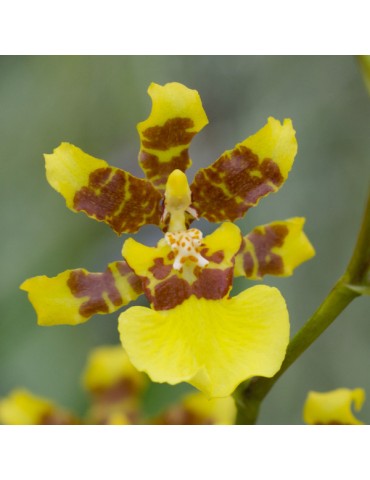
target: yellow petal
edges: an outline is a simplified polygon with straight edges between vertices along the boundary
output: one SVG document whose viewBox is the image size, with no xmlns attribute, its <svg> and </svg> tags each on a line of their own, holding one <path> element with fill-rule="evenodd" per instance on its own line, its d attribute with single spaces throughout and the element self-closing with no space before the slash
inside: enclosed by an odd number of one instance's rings
<svg viewBox="0 0 370 480">
<path fill-rule="evenodd" d="M 256 227 L 251 233 L 245 236 L 240 250 L 235 259 L 235 268 L 234 272 L 235 276 L 244 275 L 252 279 L 259 279 L 268 274 L 280 276 L 287 276 L 292 275 L 295 268 L 315 255 L 315 251 L 303 230 L 305 218 L 296 217 L 283 221 L 277 221 L 269 224 Z"/>
<path fill-rule="evenodd" d="M 93 392 L 106 390 L 121 384 L 129 385 L 138 392 L 147 382 L 147 377 L 135 369 L 121 345 L 115 346 L 104 346 L 94 349 L 89 356 L 84 374 L 83 381 L 86 389 Z"/>
<path fill-rule="evenodd" d="M 190 260 L 186 262 L 180 271 L 173 268 L 174 256 L 170 246 L 161 242 L 158 247 L 149 247 L 141 244 L 130 238 L 124 244 L 122 253 L 127 262 L 136 274 L 144 280 L 144 292 L 155 309 L 160 310 L 174 308 L 192 295 L 214 300 L 227 296 L 232 285 L 234 262 L 234 257 L 240 247 L 241 241 L 241 234 L 239 228 L 231 223 L 224 223 L 210 235 L 204 238 L 198 252 L 210 263 L 204 268 L 200 268 L 197 263 Z"/>
<path fill-rule="evenodd" d="M 231 425 L 235 423 L 237 410 L 233 397 L 216 398 L 210 399 L 200 392 L 196 392 L 188 395 L 183 398 L 180 403 L 172 406 L 165 412 L 160 417 L 155 423 L 157 424 L 176 425 Z"/>
<path fill-rule="evenodd" d="M 221 397 L 230 395 L 239 383 L 253 376 L 271 377 L 278 371 L 284 358 L 289 338 L 289 321 L 285 301 L 277 289 L 265 286 L 255 286 L 230 299 L 208 300 L 192 296 L 181 304 L 170 310 L 155 311 L 145 307 L 132 307 L 119 316 L 119 328 L 121 340 L 133 364 L 138 370 L 147 372 L 153 381 L 174 384 L 187 381 L 211 397 Z"/>
<path fill-rule="evenodd" d="M 30 301 L 36 311 L 38 318 L 38 324 L 44 326 L 65 324 L 74 325 L 86 322 L 92 315 L 110 313 L 138 297 L 142 292 L 141 282 L 124 261 L 110 263 L 104 273 L 91 273 L 84 269 L 68 270 L 59 274 L 55 277 L 39 276 L 28 279 L 19 288 L 28 292 Z"/>
<path fill-rule="evenodd" d="M 351 390 L 344 388 L 340 388 L 335 390 L 323 393 L 311 391 L 308 395 L 304 407 L 303 415 L 305 423 L 310 424 L 323 424 L 332 425 L 336 424 L 353 425 L 364 424 L 354 416 L 351 410 L 352 402 L 356 411 L 360 410 L 365 399 L 365 393 L 363 389 L 359 388 Z"/>
<path fill-rule="evenodd" d="M 254 206 L 266 195 L 279 189 L 287 178 L 297 151 L 297 144 L 291 120 L 287 119 L 282 124 L 277 120 L 270 117 L 267 124 L 259 131 L 239 144 L 233 149 L 225 152 L 218 160 L 208 167 L 200 170 L 196 175 L 191 187 L 193 201 L 192 205 L 199 216 L 203 216 L 210 221 L 218 222 L 227 220 L 232 221 L 243 216 L 250 207 Z"/>
<path fill-rule="evenodd" d="M 237 412 L 235 403 L 232 397 L 217 398 L 209 399 L 202 393 L 193 393 L 188 395 L 183 399 L 182 403 L 185 409 L 200 419 L 202 419 L 216 425 L 232 425 L 235 421 Z"/>
<path fill-rule="evenodd" d="M 110 425 L 130 425 L 131 423 L 129 418 L 125 413 L 118 411 L 110 414 L 107 420 L 107 424 Z"/>
<path fill-rule="evenodd" d="M 0 423 L 7 425 L 30 425 L 53 424 L 67 424 L 76 423 L 72 415 L 56 406 L 50 401 L 44 398 L 36 396 L 24 389 L 18 389 L 13 391 L 5 398 L 0 401 Z"/>
<path fill-rule="evenodd" d="M 163 86 L 153 83 L 149 87 L 148 92 L 152 100 L 152 109 L 148 119 L 138 124 L 138 130 L 141 142 L 141 149 L 139 155 L 139 162 L 147 178 L 160 190 L 164 189 L 168 176 L 173 170 L 178 169 L 184 172 L 191 164 L 188 151 L 192 138 L 208 123 L 198 92 L 190 89 L 179 83 L 173 82 Z"/>
<path fill-rule="evenodd" d="M 149 224 L 159 225 L 161 217 L 161 194 L 146 180 L 137 178 L 127 172 L 108 165 L 105 161 L 92 157 L 76 147 L 68 143 L 63 143 L 53 151 L 53 154 L 45 154 L 47 180 L 51 186 L 65 198 L 68 208 L 74 211 L 83 211 L 90 217 L 106 223 L 118 234 L 125 232 L 136 232 L 142 225 Z"/>
</svg>

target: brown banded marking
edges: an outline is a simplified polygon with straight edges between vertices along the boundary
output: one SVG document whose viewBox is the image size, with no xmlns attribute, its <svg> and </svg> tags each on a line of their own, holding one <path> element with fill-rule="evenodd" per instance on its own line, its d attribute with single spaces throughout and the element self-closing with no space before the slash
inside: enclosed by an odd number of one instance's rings
<svg viewBox="0 0 370 480">
<path fill-rule="evenodd" d="M 156 225 L 160 224 L 162 212 L 161 202 L 162 196 L 149 181 L 137 178 L 128 173 L 112 167 L 98 169 L 90 173 L 88 185 L 83 187 L 75 193 L 73 202 L 75 210 L 82 211 L 95 218 L 108 224 L 118 234 L 125 232 L 135 233 L 142 225 L 151 223 Z"/>
<path fill-rule="evenodd" d="M 115 310 L 121 306 L 136 298 L 142 291 L 140 280 L 124 261 L 114 263 L 119 274 L 124 277 L 130 287 L 133 291 L 131 294 L 123 291 L 118 287 L 116 279 L 109 265 L 104 273 L 91 273 L 81 269 L 71 271 L 68 279 L 67 284 L 72 294 L 77 298 L 89 297 L 80 307 L 79 310 L 80 315 L 86 318 L 98 313 L 108 313 Z"/>
<path fill-rule="evenodd" d="M 194 121 L 190 118 L 176 117 L 167 120 L 163 125 L 157 125 L 149 127 L 141 132 L 141 149 L 139 153 L 139 162 L 146 176 L 152 183 L 157 188 L 161 191 L 164 190 L 168 177 L 172 171 L 178 169 L 184 172 L 191 166 L 191 162 L 188 149 L 193 137 L 196 135 L 197 131 L 188 131 L 194 128 Z"/>
<path fill-rule="evenodd" d="M 236 275 L 244 275 L 249 278 L 257 279 L 262 277 L 267 274 L 276 275 L 280 275 L 284 274 L 284 262 L 283 257 L 273 250 L 276 248 L 281 248 L 284 244 L 289 231 L 288 227 L 282 223 L 274 224 L 257 227 L 249 234 L 244 237 L 239 251 L 236 257 Z"/>
<path fill-rule="evenodd" d="M 171 264 L 167 265 L 164 264 L 164 259 L 162 258 L 155 258 L 154 261 L 154 265 L 148 269 L 153 274 L 154 278 L 158 280 L 162 280 L 166 278 L 170 273 L 172 269 L 172 265 Z"/>
<path fill-rule="evenodd" d="M 222 263 L 223 259 L 224 261 L 225 256 L 224 252 L 221 250 L 219 250 L 209 255 L 206 253 L 210 250 L 207 248 L 203 248 L 202 250 L 201 248 L 200 254 L 210 262 L 212 262 L 218 264 Z"/>
<path fill-rule="evenodd" d="M 253 273 L 254 265 L 254 261 L 252 256 L 250 252 L 248 252 L 243 255 L 243 266 L 245 274 L 247 277 L 251 277 Z"/>
<path fill-rule="evenodd" d="M 210 166 L 199 171 L 190 187 L 192 192 L 192 205 L 200 215 L 211 221 L 216 222 L 227 220 L 232 221 L 242 217 L 250 207 L 256 205 L 261 198 L 271 192 L 275 191 L 282 184 L 284 179 L 277 164 L 270 158 L 261 159 L 247 147 L 240 145 L 231 151 L 226 153 Z"/>
<path fill-rule="evenodd" d="M 175 155 L 169 160 L 165 162 L 160 160 L 158 156 L 148 152 L 145 150 L 141 150 L 139 156 L 139 162 L 147 177 L 152 183 L 156 187 L 163 190 L 166 184 L 168 177 L 172 171 L 178 169 L 184 172 L 189 168 L 191 164 L 187 147 L 177 155 Z"/>
<path fill-rule="evenodd" d="M 227 295 L 231 287 L 233 279 L 233 261 L 231 267 L 229 262 L 224 268 L 220 268 L 220 263 L 223 261 L 224 255 L 222 251 L 215 252 L 207 257 L 210 263 L 207 267 L 203 268 L 199 267 L 195 262 L 192 263 L 188 262 L 181 271 L 173 269 L 173 252 L 171 251 L 164 260 L 164 257 L 154 258 L 152 266 L 148 270 L 151 274 L 141 278 L 144 292 L 154 309 L 159 310 L 166 310 L 171 309 L 182 303 L 192 295 L 194 295 L 198 298 L 205 298 L 211 300 L 215 300 L 223 298 Z M 203 248 L 201 252 L 206 252 L 208 248 Z"/>
<path fill-rule="evenodd" d="M 135 380 L 128 376 L 121 378 L 112 385 L 106 386 L 96 386 L 90 390 L 95 400 L 101 404 L 105 404 L 107 405 L 130 398 L 134 398 L 138 395 L 140 391 L 140 387 Z"/>
<path fill-rule="evenodd" d="M 167 233 L 165 239 L 161 239 L 156 247 L 149 247 L 129 238 L 124 244 L 122 254 L 130 266 L 141 280 L 143 291 L 155 310 L 168 310 L 179 305 L 192 295 L 202 299 L 217 300 L 227 297 L 232 285 L 235 257 L 239 251 L 242 240 L 241 232 L 237 226 L 229 222 L 217 228 L 213 233 L 202 239 L 202 233 L 196 229 L 191 229 L 184 232 Z M 180 252 L 182 261 L 177 262 Z M 191 249 L 189 253 L 188 249 L 189 245 Z M 179 251 L 181 246 L 183 252 Z"/>
<path fill-rule="evenodd" d="M 247 237 L 253 245 L 258 264 L 257 268 L 258 274 L 261 277 L 267 274 L 278 275 L 283 273 L 284 269 L 284 265 L 282 257 L 271 250 L 275 247 L 280 247 L 283 245 L 285 237 L 289 234 L 289 229 L 284 225 L 270 225 L 272 226 L 267 226 L 263 229 L 256 229 L 250 234 Z"/>
<path fill-rule="evenodd" d="M 41 425 L 77 425 L 82 423 L 76 419 L 71 413 L 55 408 L 55 409 L 42 415 L 38 424 Z"/>
<path fill-rule="evenodd" d="M 142 133 L 143 137 L 142 144 L 147 149 L 164 151 L 183 145 L 188 145 L 197 132 L 195 131 L 189 131 L 189 129 L 194 128 L 194 121 L 190 118 L 185 118 L 177 117 L 169 119 L 162 125 L 158 125 L 145 129 Z"/>
</svg>

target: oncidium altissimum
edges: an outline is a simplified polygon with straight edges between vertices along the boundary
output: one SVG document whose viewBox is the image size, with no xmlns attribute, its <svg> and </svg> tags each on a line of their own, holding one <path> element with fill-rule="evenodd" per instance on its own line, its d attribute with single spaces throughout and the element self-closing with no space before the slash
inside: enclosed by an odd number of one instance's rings
<svg viewBox="0 0 370 480">
<path fill-rule="evenodd" d="M 145 246 L 130 238 L 123 245 L 123 260 L 112 262 L 104 273 L 91 273 L 84 269 L 68 270 L 52 278 L 41 276 L 26 280 L 21 288 L 27 291 L 38 316 L 39 325 L 78 324 L 87 321 L 92 315 L 112 312 L 134 300 L 144 292 L 150 303 L 150 307 L 132 307 L 121 314 L 119 324 L 121 340 L 134 366 L 147 373 L 155 381 L 172 383 L 189 382 L 211 397 L 228 396 L 240 382 L 256 375 L 269 377 L 275 374 L 282 363 L 289 338 L 289 319 L 284 299 L 276 288 L 259 285 L 248 289 L 234 297 L 229 297 L 233 279 L 237 275 L 258 280 L 267 274 L 290 276 L 296 267 L 314 255 L 314 250 L 303 231 L 304 219 L 297 217 L 257 227 L 249 234 L 243 237 L 238 227 L 231 222 L 242 217 L 265 196 L 278 190 L 287 178 L 297 151 L 295 133 L 290 119 L 281 123 L 273 118 L 258 132 L 224 153 L 210 166 L 199 170 L 190 186 L 184 173 L 190 165 L 189 148 L 192 139 L 208 122 L 198 93 L 178 83 L 170 83 L 163 86 L 152 84 L 149 89 L 153 107 L 148 119 L 138 125 L 141 144 L 139 162 L 147 178 L 141 179 L 91 156 L 71 144 L 63 143 L 51 154 L 45 155 L 47 180 L 65 198 L 67 206 L 75 212 L 82 211 L 92 218 L 106 223 L 118 234 L 135 232 L 143 225 L 151 223 L 160 227 L 165 235 L 155 247 Z M 213 233 L 204 238 L 201 231 L 189 226 L 200 217 L 221 224 Z"/>
</svg>

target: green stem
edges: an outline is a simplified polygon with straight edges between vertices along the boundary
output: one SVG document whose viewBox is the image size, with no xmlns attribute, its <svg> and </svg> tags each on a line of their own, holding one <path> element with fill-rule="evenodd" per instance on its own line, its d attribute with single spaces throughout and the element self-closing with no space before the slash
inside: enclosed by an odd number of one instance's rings
<svg viewBox="0 0 370 480">
<path fill-rule="evenodd" d="M 346 271 L 346 280 L 349 286 L 362 293 L 361 288 L 368 289 L 370 288 L 370 187 L 368 197 L 368 198 L 363 220 L 354 251 Z"/>
<path fill-rule="evenodd" d="M 256 377 L 246 388 L 242 384 L 236 392 L 236 400 L 238 408 L 238 414 L 237 423 L 242 424 L 254 424 L 257 418 L 260 404 L 275 383 L 280 377 L 297 359 L 330 325 L 355 297 L 359 294 L 346 286 L 342 278 L 340 279 L 315 313 L 293 338 L 288 346 L 286 356 L 280 369 L 274 377 L 270 378 Z"/>
<path fill-rule="evenodd" d="M 279 371 L 271 378 L 257 377 L 240 385 L 234 393 L 238 411 L 237 424 L 254 424 L 257 419 L 261 403 L 272 387 L 280 377 L 298 358 L 331 324 L 350 303 L 355 298 L 361 294 L 363 289 L 368 290 L 368 286 L 370 266 L 370 191 L 369 193 L 367 206 L 354 252 L 344 275 L 340 278 L 324 301 L 313 315 L 291 340 L 288 346 L 286 356 Z"/>
</svg>

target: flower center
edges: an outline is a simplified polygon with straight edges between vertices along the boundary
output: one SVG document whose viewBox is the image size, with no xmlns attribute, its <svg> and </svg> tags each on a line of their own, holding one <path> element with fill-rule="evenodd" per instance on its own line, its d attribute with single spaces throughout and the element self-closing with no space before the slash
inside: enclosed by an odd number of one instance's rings
<svg viewBox="0 0 370 480">
<path fill-rule="evenodd" d="M 208 265 L 209 261 L 202 257 L 199 252 L 199 248 L 202 243 L 202 232 L 197 229 L 193 228 L 188 230 L 180 232 L 167 232 L 165 235 L 165 239 L 168 244 L 176 256 L 174 261 L 173 268 L 178 271 L 182 268 L 186 261 L 190 261 L 195 263 L 201 267 Z"/>
</svg>

